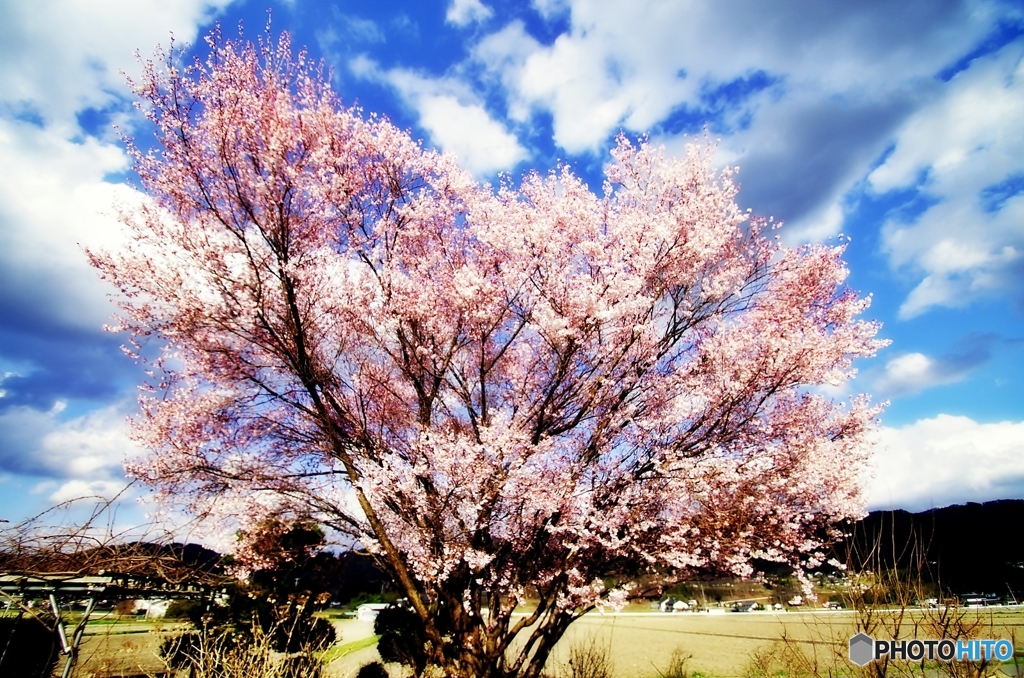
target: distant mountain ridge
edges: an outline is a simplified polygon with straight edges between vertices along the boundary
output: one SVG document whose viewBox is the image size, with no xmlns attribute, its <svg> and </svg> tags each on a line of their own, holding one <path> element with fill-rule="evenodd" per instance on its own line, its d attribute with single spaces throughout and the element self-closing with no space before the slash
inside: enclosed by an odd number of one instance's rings
<svg viewBox="0 0 1024 678">
<path fill-rule="evenodd" d="M 851 527 L 852 536 L 837 546 L 837 555 L 841 561 L 869 569 L 878 563 L 913 570 L 920 566 L 925 579 L 939 584 L 944 591 L 956 594 L 987 593 L 1024 601 L 1024 500 L 1010 499 L 943 507 L 914 513 L 902 510 L 874 511 Z"/>
</svg>

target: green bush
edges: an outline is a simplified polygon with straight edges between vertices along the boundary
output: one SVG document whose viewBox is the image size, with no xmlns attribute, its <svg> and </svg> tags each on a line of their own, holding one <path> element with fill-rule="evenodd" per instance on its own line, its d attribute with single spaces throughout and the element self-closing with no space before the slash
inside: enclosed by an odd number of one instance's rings
<svg viewBox="0 0 1024 678">
<path fill-rule="evenodd" d="M 184 599 L 178 599 L 171 602 L 163 616 L 168 619 L 191 619 L 202 614 L 204 603 L 198 600 Z"/>
<path fill-rule="evenodd" d="M 381 662 L 373 662 L 362 666 L 356 676 L 356 678 L 389 678 L 389 674 L 384 666 Z"/>
<path fill-rule="evenodd" d="M 426 634 L 418 615 L 411 609 L 397 605 L 392 605 L 379 612 L 374 625 L 374 631 L 380 638 L 377 646 L 378 652 L 384 662 L 397 662 L 414 668 L 417 675 L 423 672 L 427 663 L 424 648 L 426 641 Z"/>
</svg>

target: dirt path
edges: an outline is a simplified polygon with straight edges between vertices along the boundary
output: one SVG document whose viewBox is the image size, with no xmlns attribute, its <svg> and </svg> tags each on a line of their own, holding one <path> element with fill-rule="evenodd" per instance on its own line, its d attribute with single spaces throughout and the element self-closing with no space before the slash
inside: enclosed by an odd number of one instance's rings
<svg viewBox="0 0 1024 678">
<path fill-rule="evenodd" d="M 375 646 L 360 649 L 349 653 L 329 663 L 325 668 L 327 678 L 354 678 L 360 667 L 372 662 L 381 660 Z M 332 622 L 334 626 L 341 645 L 352 643 L 374 636 L 373 622 L 353 620 L 336 620 Z"/>
<path fill-rule="evenodd" d="M 143 676 L 160 676 L 167 669 L 159 654 L 159 647 L 168 634 L 161 632 L 151 631 L 145 632 L 108 634 L 104 633 L 88 634 L 83 637 L 76 669 L 73 675 L 77 678 L 117 678 Z M 58 665 L 63 667 L 63 658 Z"/>
</svg>

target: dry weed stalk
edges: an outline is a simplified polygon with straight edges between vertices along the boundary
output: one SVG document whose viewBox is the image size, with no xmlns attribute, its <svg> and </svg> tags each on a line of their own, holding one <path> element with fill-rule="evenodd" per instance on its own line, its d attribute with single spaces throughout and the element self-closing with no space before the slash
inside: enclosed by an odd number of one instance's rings
<svg viewBox="0 0 1024 678">
<path fill-rule="evenodd" d="M 677 647 L 673 651 L 664 673 L 655 666 L 660 678 L 689 678 L 690 674 L 688 665 L 692 655 Z"/>
<path fill-rule="evenodd" d="M 96 599 L 139 598 L 155 593 L 159 595 L 200 595 L 228 581 L 213 560 L 201 565 L 186 558 L 186 548 L 151 524 L 118 529 L 117 506 L 123 492 L 115 498 L 87 497 L 61 503 L 17 524 L 0 523 L 0 599 L 6 608 L 18 610 L 18 620 L 33 621 L 58 641 L 56 648 L 64 658 L 63 676 L 69 676 L 75 665 L 82 633 Z M 69 599 L 90 601 L 75 627 L 65 628 L 66 615 L 65 606 Z M 11 646 L 17 622 L 4 639 L 4 651 L 0 657 L 6 664 L 0 667 L 0 675 L 14 660 L 19 648 Z M 45 601 L 41 607 L 32 605 L 39 600 Z"/>
<path fill-rule="evenodd" d="M 611 678 L 614 674 L 610 643 L 599 641 L 596 635 L 590 635 L 584 640 L 573 644 L 569 652 L 569 657 L 562 674 L 566 678 Z"/>
<path fill-rule="evenodd" d="M 95 575 L 103 572 L 146 577 L 173 584 L 188 582 L 214 585 L 223 583 L 225 577 L 212 567 L 199 567 L 184 560 L 184 546 L 154 523 L 122 529 L 117 526 L 117 505 L 128 488 L 112 499 L 85 497 L 63 502 L 19 523 L 0 525 L 0 572 L 33 575 L 65 574 L 69 576 Z"/>
<path fill-rule="evenodd" d="M 276 626 L 264 631 L 259 624 L 253 623 L 251 637 L 227 631 L 204 628 L 198 632 L 182 634 L 165 644 L 164 653 L 168 670 L 180 670 L 188 678 L 319 678 L 322 674 L 321 665 L 314 648 L 307 647 L 292 653 L 281 652 L 275 649 L 278 644 L 275 639 L 280 629 Z"/>
<path fill-rule="evenodd" d="M 753 654 L 746 672 L 747 678 L 771 678 L 782 675 L 792 678 L 832 678 L 853 676 L 859 678 L 982 678 L 993 675 L 1000 664 L 993 660 L 943 662 L 936 660 L 881 659 L 860 667 L 849 660 L 849 636 L 862 632 L 875 639 L 893 640 L 930 639 L 959 641 L 980 638 L 998 638 L 999 627 L 991 613 L 963 607 L 953 598 L 944 601 L 940 583 L 931 574 L 926 556 L 928 546 L 912 533 L 907 545 L 885 544 L 876 536 L 866 554 L 856 552 L 856 540 L 850 540 L 851 550 L 848 554 L 848 583 L 844 599 L 845 606 L 853 612 L 853 624 L 831 622 L 839 617 L 808 622 L 808 639 L 796 639 L 784 633 L 776 643 Z M 936 598 L 938 605 L 921 605 L 927 598 Z M 884 549 L 891 549 L 891 558 L 883 558 Z"/>
<path fill-rule="evenodd" d="M 195 623 L 198 628 L 167 640 L 161 648 L 161 654 L 168 668 L 185 672 L 188 678 L 319 678 L 322 674 L 320 656 L 335 640 L 335 634 L 329 623 L 312 615 L 315 611 L 322 608 L 329 596 L 297 593 L 282 599 L 273 593 L 266 600 L 272 607 L 251 609 L 248 620 L 240 621 L 231 614 L 226 618 L 213 612 L 207 612 Z"/>
</svg>

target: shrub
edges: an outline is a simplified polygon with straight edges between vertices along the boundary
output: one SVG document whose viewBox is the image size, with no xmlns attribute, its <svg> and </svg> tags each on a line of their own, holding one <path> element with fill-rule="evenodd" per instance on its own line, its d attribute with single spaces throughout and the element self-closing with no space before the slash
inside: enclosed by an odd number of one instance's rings
<svg viewBox="0 0 1024 678">
<path fill-rule="evenodd" d="M 691 654 L 685 652 L 680 648 L 676 648 L 672 654 L 669 663 L 664 672 L 659 671 L 660 678 L 689 678 L 690 675 L 688 667 L 689 660 L 693 657 Z"/>
<path fill-rule="evenodd" d="M 310 596 L 292 596 L 277 605 L 273 597 L 257 600 L 246 597 L 250 604 L 215 610 L 201 616 L 196 622 L 198 629 L 166 640 L 159 650 L 170 669 L 188 669 L 191 678 L 320 678 L 321 670 L 318 654 L 335 641 L 335 632 L 330 622 L 313 616 L 314 604 Z M 191 610 L 193 618 L 197 610 Z"/>
<path fill-rule="evenodd" d="M 57 662 L 59 650 L 57 635 L 52 627 L 48 627 L 38 619 L 21 617 L 0 619 L 0 676 L 33 676 L 48 675 Z"/>
<path fill-rule="evenodd" d="M 356 678 L 389 678 L 389 674 L 384 666 L 381 662 L 372 662 L 361 667 L 358 672 Z"/>
<path fill-rule="evenodd" d="M 163 616 L 168 619 L 189 619 L 201 615 L 204 605 L 203 601 L 187 599 L 178 599 L 171 602 Z"/>
<path fill-rule="evenodd" d="M 590 636 L 587 640 L 575 644 L 571 647 L 565 673 L 568 678 L 613 678 L 613 663 L 611 658 L 610 649 L 607 644 L 600 644 L 596 636 Z"/>
<path fill-rule="evenodd" d="M 400 605 L 392 605 L 379 612 L 374 625 L 374 633 L 380 636 L 377 647 L 379 654 L 384 662 L 396 662 L 414 668 L 417 674 L 422 673 L 426 665 L 426 654 L 424 650 L 426 635 L 421 621 L 414 611 Z"/>
</svg>

